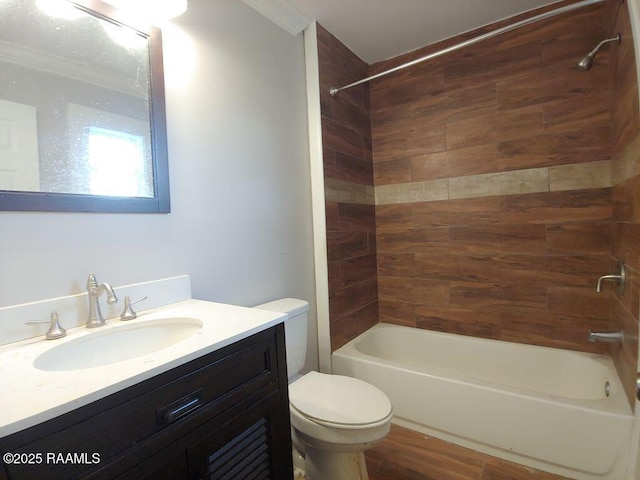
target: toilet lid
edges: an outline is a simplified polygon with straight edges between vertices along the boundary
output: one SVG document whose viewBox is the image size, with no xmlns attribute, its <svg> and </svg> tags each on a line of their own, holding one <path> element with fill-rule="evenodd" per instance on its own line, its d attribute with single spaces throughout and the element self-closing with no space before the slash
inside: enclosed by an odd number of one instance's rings
<svg viewBox="0 0 640 480">
<path fill-rule="evenodd" d="M 392 412 L 391 402 L 386 395 L 374 386 L 355 378 L 338 375 L 331 375 L 314 372 L 310 372 L 289 386 L 289 399 L 292 406 L 307 417 L 319 423 L 324 423 L 348 426 L 361 426 L 373 424 L 387 420 Z"/>
</svg>

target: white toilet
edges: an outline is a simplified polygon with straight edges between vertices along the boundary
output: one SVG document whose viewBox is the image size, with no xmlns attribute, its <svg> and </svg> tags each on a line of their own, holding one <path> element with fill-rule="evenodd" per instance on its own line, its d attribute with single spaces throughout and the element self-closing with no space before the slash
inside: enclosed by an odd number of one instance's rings
<svg viewBox="0 0 640 480">
<path fill-rule="evenodd" d="M 305 458 L 306 480 L 369 480 L 363 452 L 383 439 L 390 429 L 392 406 L 387 396 L 375 387 L 361 380 L 346 376 L 325 374 L 312 371 L 302 376 L 298 375 L 305 363 L 307 339 L 308 303 L 302 300 L 287 298 L 259 305 L 255 308 L 285 313 L 290 316 L 285 322 L 285 331 L 292 438 L 295 447 Z"/>
</svg>

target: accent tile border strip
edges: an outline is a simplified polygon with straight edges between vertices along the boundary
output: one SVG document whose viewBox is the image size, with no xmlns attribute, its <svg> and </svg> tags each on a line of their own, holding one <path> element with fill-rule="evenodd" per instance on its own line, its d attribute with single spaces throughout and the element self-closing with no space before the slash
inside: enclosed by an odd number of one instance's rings
<svg viewBox="0 0 640 480">
<path fill-rule="evenodd" d="M 612 187 L 612 161 L 599 161 L 589 163 L 564 165 L 459 177 L 431 181 L 379 186 L 375 188 L 375 199 L 377 205 L 470 198 L 575 190 L 605 188 Z"/>
<path fill-rule="evenodd" d="M 483 174 L 451 178 L 449 180 L 448 199 L 476 198 L 499 195 L 500 196 L 543 192 L 548 190 L 549 180 L 549 168 L 536 168 L 534 169 L 520 170 L 496 173 Z"/>
<path fill-rule="evenodd" d="M 631 172 L 620 172 L 620 166 L 614 169 L 613 161 L 602 161 L 483 174 L 425 181 L 394 184 L 375 187 L 329 178 L 325 179 L 325 196 L 327 201 L 373 205 L 381 205 L 422 202 L 509 195 L 604 188 L 609 188 L 620 182 L 620 177 L 627 177 Z"/>
<path fill-rule="evenodd" d="M 435 180 L 379 186 L 374 188 L 376 205 L 386 204 L 407 203 L 426 202 L 447 199 L 449 190 L 449 179 Z"/>
<path fill-rule="evenodd" d="M 372 186 L 345 181 L 329 178 L 325 178 L 325 200 L 342 203 L 350 203 L 370 205 L 375 205 L 374 187 Z"/>
<path fill-rule="evenodd" d="M 590 189 L 605 188 L 614 186 L 612 174 L 612 161 L 601 161 L 582 164 L 573 164 L 561 166 L 549 167 L 549 191 L 565 191 L 581 189 Z"/>
</svg>

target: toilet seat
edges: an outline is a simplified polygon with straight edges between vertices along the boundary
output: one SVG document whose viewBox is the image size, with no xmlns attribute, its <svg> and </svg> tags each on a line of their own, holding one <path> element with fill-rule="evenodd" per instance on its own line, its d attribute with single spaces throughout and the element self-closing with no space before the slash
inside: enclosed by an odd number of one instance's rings
<svg viewBox="0 0 640 480">
<path fill-rule="evenodd" d="M 385 394 L 375 387 L 361 380 L 351 377 L 339 375 L 330 375 L 312 371 L 290 385 L 289 390 L 289 400 L 292 407 L 310 420 L 325 426 L 344 429 L 361 429 L 374 427 L 388 423 L 392 415 L 392 409 L 391 402 Z"/>
</svg>

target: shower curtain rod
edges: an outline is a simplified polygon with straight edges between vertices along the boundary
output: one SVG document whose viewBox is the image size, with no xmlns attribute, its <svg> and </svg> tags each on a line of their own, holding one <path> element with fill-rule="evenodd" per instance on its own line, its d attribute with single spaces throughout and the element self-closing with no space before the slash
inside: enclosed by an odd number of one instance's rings
<svg viewBox="0 0 640 480">
<path fill-rule="evenodd" d="M 460 43 L 443 49 L 406 63 L 339 88 L 333 87 L 328 91 L 333 98 L 341 91 L 384 76 L 415 65 L 431 59 L 477 43 L 493 37 L 542 20 L 594 4 L 601 3 L 606 0 L 584 0 L 579 2 L 555 9 L 514 23 Z"/>
</svg>

